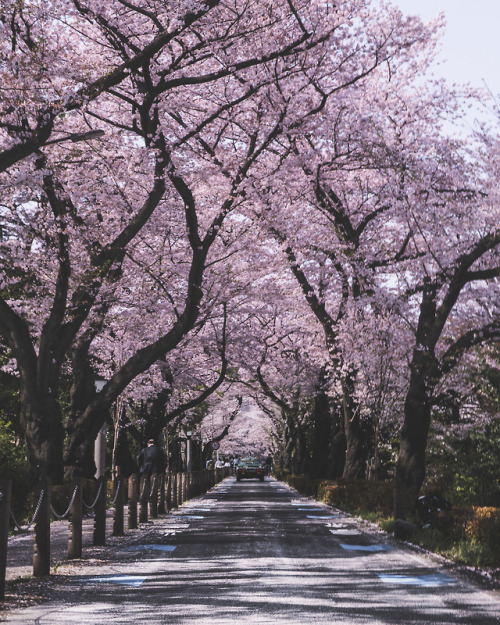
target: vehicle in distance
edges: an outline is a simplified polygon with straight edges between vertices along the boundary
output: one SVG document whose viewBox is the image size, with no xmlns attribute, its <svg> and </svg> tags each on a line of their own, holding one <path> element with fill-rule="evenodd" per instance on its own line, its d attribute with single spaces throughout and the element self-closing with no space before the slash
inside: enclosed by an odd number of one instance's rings
<svg viewBox="0 0 500 625">
<path fill-rule="evenodd" d="M 236 479 L 239 483 L 244 477 L 246 479 L 257 478 L 263 481 L 267 470 L 265 463 L 261 460 L 257 458 L 253 458 L 241 458 L 236 469 Z"/>
</svg>

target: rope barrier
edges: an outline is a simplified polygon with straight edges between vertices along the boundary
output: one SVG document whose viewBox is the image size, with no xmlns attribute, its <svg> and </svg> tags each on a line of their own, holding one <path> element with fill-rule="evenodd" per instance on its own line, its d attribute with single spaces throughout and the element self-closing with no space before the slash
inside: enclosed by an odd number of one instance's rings
<svg viewBox="0 0 500 625">
<path fill-rule="evenodd" d="M 65 519 L 68 515 L 73 505 L 77 493 L 79 488 L 78 483 L 75 487 L 71 500 L 67 509 L 66 512 L 62 515 L 57 514 L 52 505 L 51 503 L 50 507 L 51 511 L 54 516 L 59 520 L 61 520 Z"/>
<path fill-rule="evenodd" d="M 11 509 L 9 509 L 9 513 L 18 531 L 25 533 L 29 532 L 31 528 L 35 523 L 44 497 L 45 491 L 42 489 L 40 492 L 40 494 L 36 509 L 33 517 L 30 523 L 25 527 L 20 526 L 15 518 L 13 513 Z"/>
</svg>

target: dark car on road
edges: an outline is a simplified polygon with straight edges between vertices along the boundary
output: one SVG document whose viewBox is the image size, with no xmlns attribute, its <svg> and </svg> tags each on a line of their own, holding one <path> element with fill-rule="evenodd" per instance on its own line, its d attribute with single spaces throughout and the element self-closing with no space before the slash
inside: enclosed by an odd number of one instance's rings
<svg viewBox="0 0 500 625">
<path fill-rule="evenodd" d="M 246 479 L 257 478 L 263 481 L 267 471 L 267 467 L 263 461 L 257 458 L 242 458 L 239 462 L 236 468 L 236 479 L 239 481 L 244 478 Z"/>
</svg>

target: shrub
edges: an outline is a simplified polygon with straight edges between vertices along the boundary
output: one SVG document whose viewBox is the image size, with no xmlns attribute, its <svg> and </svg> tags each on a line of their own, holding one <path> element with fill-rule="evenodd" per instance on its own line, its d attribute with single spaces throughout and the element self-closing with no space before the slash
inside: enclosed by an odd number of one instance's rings
<svg viewBox="0 0 500 625">
<path fill-rule="evenodd" d="M 338 479 L 333 481 L 329 480 L 316 479 L 312 480 L 308 475 L 296 475 L 283 473 L 277 477 L 291 486 L 301 493 L 315 498 L 335 507 L 351 512 L 371 512 L 374 518 L 386 518 L 392 516 L 393 496 L 393 483 L 361 480 Z"/>
<path fill-rule="evenodd" d="M 318 488 L 321 482 L 319 479 L 311 480 L 310 476 L 306 475 L 296 475 L 290 474 L 285 477 L 284 481 L 301 493 L 310 496 L 317 498 L 318 494 Z"/>
<path fill-rule="evenodd" d="M 420 530 L 412 537 L 411 541 L 424 547 L 470 566 L 479 567 L 500 567 L 500 546 L 498 539 L 500 532 L 500 509 L 494 508 L 464 506 L 454 508 L 439 517 L 435 527 Z"/>
<path fill-rule="evenodd" d="M 473 513 L 472 518 L 467 521 L 464 528 L 466 537 L 473 543 L 480 545 L 490 551 L 493 559 L 500 561 L 500 509 L 492 507 L 473 507 Z"/>
<path fill-rule="evenodd" d="M 13 444 L 12 435 L 10 431 L 10 424 L 0 420 L 0 475 L 5 479 L 16 479 L 21 473 L 24 477 L 26 473 L 26 457 L 24 447 Z"/>
<path fill-rule="evenodd" d="M 324 481 L 319 485 L 318 492 L 319 499 L 330 505 L 350 511 L 369 510 L 385 517 L 391 516 L 393 507 L 393 484 L 389 482 L 381 482 L 373 481 L 342 479 L 344 478 L 333 481 Z"/>
</svg>

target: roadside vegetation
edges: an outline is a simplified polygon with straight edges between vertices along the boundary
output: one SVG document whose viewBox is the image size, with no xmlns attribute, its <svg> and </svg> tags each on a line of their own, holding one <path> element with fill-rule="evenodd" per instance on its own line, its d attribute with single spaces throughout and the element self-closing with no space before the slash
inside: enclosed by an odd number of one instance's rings
<svg viewBox="0 0 500 625">
<path fill-rule="evenodd" d="M 495 582 L 500 582 L 500 548 L 498 540 L 500 533 L 500 507 L 472 506 L 455 507 L 449 512 L 443 512 L 438 518 L 438 523 L 433 527 L 421 527 L 407 540 L 412 543 L 432 552 L 443 556 L 459 564 L 485 571 Z M 361 518 L 377 524 L 385 531 L 390 532 L 394 531 L 394 520 L 392 514 L 388 509 L 384 512 L 380 507 L 372 509 L 349 497 L 339 505 L 330 497 L 317 497 L 322 501 L 339 508 Z M 322 492 L 335 490 L 335 486 L 327 482 L 320 482 Z M 351 484 L 351 488 L 355 493 L 357 485 Z M 290 478 L 286 480 L 293 485 L 295 480 Z M 414 515 L 411 520 L 419 522 Z"/>
<path fill-rule="evenodd" d="M 450 501 L 451 509 L 438 512 L 430 526 L 424 526 L 415 511 L 408 516 L 408 520 L 418 526 L 418 530 L 406 540 L 427 550 L 441 555 L 461 565 L 484 571 L 496 582 L 500 582 L 500 472 L 498 437 L 500 425 L 496 424 L 484 432 L 471 435 L 469 448 L 474 450 L 474 459 L 465 452 L 450 465 L 445 456 L 434 457 L 429 467 L 432 478 L 423 487 L 422 494 L 439 492 Z M 310 475 L 294 475 L 285 471 L 276 473 L 278 477 L 304 494 L 378 525 L 382 529 L 390 533 L 394 532 L 393 499 L 393 481 L 383 481 L 338 479 L 334 480 L 311 479 Z M 440 488 L 446 483 L 448 488 Z"/>
</svg>

